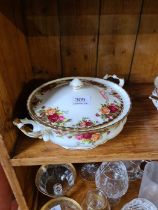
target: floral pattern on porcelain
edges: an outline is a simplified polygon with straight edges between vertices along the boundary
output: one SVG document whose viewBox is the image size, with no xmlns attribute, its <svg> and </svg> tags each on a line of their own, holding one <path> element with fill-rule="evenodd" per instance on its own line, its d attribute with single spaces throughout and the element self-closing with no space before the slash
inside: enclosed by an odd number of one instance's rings
<svg viewBox="0 0 158 210">
<path fill-rule="evenodd" d="M 120 114 L 122 109 L 121 106 L 120 106 L 117 104 L 112 103 L 110 104 L 102 104 L 100 108 L 98 113 L 96 113 L 96 116 L 99 117 L 105 121 L 107 121 L 107 122 L 112 120 Z"/>
<path fill-rule="evenodd" d="M 76 125 L 73 126 L 76 127 L 83 128 L 90 127 L 91 127 L 98 124 L 98 121 L 93 121 L 87 117 L 83 117 Z"/>
<path fill-rule="evenodd" d="M 92 143 L 92 144 L 98 141 L 102 136 L 102 132 L 89 132 L 85 133 L 81 133 L 76 135 L 76 134 L 69 135 L 67 132 L 67 138 L 70 139 L 75 139 L 83 143 Z M 66 133 L 62 131 L 55 131 L 56 135 L 59 137 L 66 136 Z M 111 131 L 107 131 L 107 134 L 111 133 L 109 132 Z"/>
<path fill-rule="evenodd" d="M 118 101 L 122 102 L 122 98 L 121 97 L 117 92 L 110 88 L 103 88 L 105 89 L 100 89 L 99 94 L 100 92 L 100 94 L 104 99 L 109 100 L 109 95 L 110 95 L 114 98 L 120 100 Z"/>
<path fill-rule="evenodd" d="M 54 108 L 56 107 L 51 108 L 49 107 L 50 108 L 41 107 L 43 108 L 39 110 L 39 114 L 41 119 L 44 120 L 46 120 L 53 125 L 64 126 L 65 124 L 66 123 L 70 121 L 72 120 L 70 119 L 68 119 L 63 115 L 68 112 L 61 110 L 60 111 L 58 107 Z"/>
<path fill-rule="evenodd" d="M 91 143 L 95 142 L 99 140 L 101 136 L 101 134 L 97 132 L 96 133 L 94 132 L 88 132 L 86 133 L 80 134 L 75 136 L 76 139 L 80 141 L 82 141 L 86 143 L 87 141 L 87 143 Z"/>
</svg>

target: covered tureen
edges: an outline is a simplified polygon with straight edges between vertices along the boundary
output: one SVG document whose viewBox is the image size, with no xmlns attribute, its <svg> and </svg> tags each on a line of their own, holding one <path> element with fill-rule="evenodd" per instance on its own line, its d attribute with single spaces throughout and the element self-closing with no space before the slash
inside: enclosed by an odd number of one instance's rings
<svg viewBox="0 0 158 210">
<path fill-rule="evenodd" d="M 125 90 L 122 87 L 124 83 L 123 79 L 119 79 L 119 84 L 114 83 L 106 80 L 109 76 L 107 74 L 103 79 L 87 77 L 68 77 L 51 81 L 44 84 L 33 91 L 29 97 L 27 103 L 27 107 L 30 115 L 33 120 L 25 119 L 17 120 L 19 119 L 14 120 L 14 124 L 24 133 L 28 136 L 35 138 L 42 138 L 45 142 L 49 140 L 56 144 L 68 149 L 90 149 L 102 144 L 118 135 L 122 130 L 127 118 L 127 116 L 131 106 L 131 102 L 129 97 Z M 25 129 L 27 124 L 31 124 L 33 126 L 32 130 Z M 111 76 L 118 79 L 116 75 Z"/>
</svg>

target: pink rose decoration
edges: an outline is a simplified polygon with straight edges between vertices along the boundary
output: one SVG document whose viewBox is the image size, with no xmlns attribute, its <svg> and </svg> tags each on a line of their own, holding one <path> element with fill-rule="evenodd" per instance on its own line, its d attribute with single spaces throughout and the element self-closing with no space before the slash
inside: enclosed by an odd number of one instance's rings
<svg viewBox="0 0 158 210">
<path fill-rule="evenodd" d="M 118 108 L 113 104 L 112 104 L 108 106 L 108 108 L 110 111 L 110 112 L 114 113 L 118 111 Z"/>
<path fill-rule="evenodd" d="M 85 120 L 81 122 L 80 125 L 82 127 L 86 127 L 94 125 L 93 124 L 93 122 Z"/>
<path fill-rule="evenodd" d="M 51 122 L 57 122 L 59 119 L 59 115 L 55 113 L 53 115 L 49 115 L 48 118 Z"/>
<path fill-rule="evenodd" d="M 77 134 L 76 139 L 80 140 L 85 139 L 91 139 L 91 138 L 94 133 L 85 133 L 83 134 L 78 135 Z"/>
<path fill-rule="evenodd" d="M 106 94 L 105 90 L 101 90 L 99 91 L 103 98 L 107 100 L 108 98 L 107 94 Z"/>
<path fill-rule="evenodd" d="M 108 116 L 108 118 L 112 120 L 114 118 L 112 116 Z"/>
<path fill-rule="evenodd" d="M 83 137 L 82 133 L 81 135 L 76 136 L 76 139 L 81 140 Z"/>
<path fill-rule="evenodd" d="M 62 121 L 65 119 L 64 116 L 59 116 L 59 120 Z"/>
</svg>

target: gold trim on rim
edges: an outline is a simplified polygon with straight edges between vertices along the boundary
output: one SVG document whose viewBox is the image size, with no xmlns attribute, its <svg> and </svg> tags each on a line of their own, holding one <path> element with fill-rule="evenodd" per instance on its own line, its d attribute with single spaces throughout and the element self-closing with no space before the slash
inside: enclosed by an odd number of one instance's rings
<svg viewBox="0 0 158 210">
<path fill-rule="evenodd" d="M 59 198 L 53 199 L 49 201 L 45 204 L 44 204 L 40 210 L 48 210 L 52 207 L 49 206 L 52 204 L 58 203 L 56 204 L 58 205 L 60 201 L 68 201 L 73 203 L 78 209 L 79 210 L 83 210 L 79 204 L 80 203 L 76 203 L 78 202 L 70 198 L 66 197 L 61 197 Z"/>
</svg>

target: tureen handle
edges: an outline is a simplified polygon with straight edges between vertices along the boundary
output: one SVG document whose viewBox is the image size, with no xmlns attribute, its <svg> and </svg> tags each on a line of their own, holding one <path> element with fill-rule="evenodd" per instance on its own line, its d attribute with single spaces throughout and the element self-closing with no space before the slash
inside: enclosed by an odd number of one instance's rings
<svg viewBox="0 0 158 210">
<path fill-rule="evenodd" d="M 156 87 L 158 90 L 158 75 L 154 80 L 155 89 Z"/>
<path fill-rule="evenodd" d="M 118 85 L 122 87 L 124 86 L 124 79 L 122 78 L 120 78 L 114 74 L 115 75 L 109 75 L 107 74 L 102 78 L 105 79 L 111 78 L 119 80 L 119 84 Z"/>
<path fill-rule="evenodd" d="M 13 124 L 19 128 L 24 134 L 32 138 L 40 138 L 42 137 L 41 126 L 41 125 L 32 120 L 30 120 L 26 118 L 24 119 L 15 119 L 13 122 Z M 32 125 L 33 127 L 32 129 L 26 125 Z"/>
<path fill-rule="evenodd" d="M 151 99 L 154 105 L 157 109 L 158 111 L 158 76 L 157 76 L 154 81 L 154 85 L 155 87 L 153 91 L 152 92 L 152 93 L 149 97 L 149 99 Z"/>
</svg>

